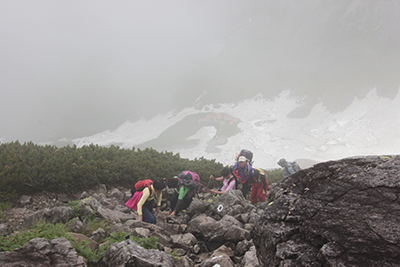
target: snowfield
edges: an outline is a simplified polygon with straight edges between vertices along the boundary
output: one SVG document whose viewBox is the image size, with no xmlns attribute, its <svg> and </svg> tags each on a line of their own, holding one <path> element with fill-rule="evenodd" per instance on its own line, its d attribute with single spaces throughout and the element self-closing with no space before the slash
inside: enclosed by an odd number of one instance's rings
<svg viewBox="0 0 400 267">
<path fill-rule="evenodd" d="M 238 152 L 244 148 L 251 150 L 254 154 L 254 166 L 265 168 L 278 168 L 277 162 L 282 156 L 289 161 L 298 160 L 302 167 L 309 167 L 310 163 L 301 159 L 318 162 L 357 156 L 398 154 L 400 150 L 400 98 L 399 94 L 393 99 L 379 97 L 373 88 L 363 100 L 356 98 L 343 112 L 331 113 L 321 104 L 315 105 L 307 117 L 294 119 L 286 116 L 291 112 L 302 105 L 302 99 L 289 91 L 284 91 L 274 99 L 265 99 L 261 94 L 237 103 L 224 103 L 206 106 L 200 109 L 192 108 L 161 114 L 149 120 L 127 121 L 114 130 L 102 132 L 91 136 L 69 140 L 62 140 L 71 142 L 79 147 L 93 143 L 103 146 L 117 145 L 122 148 L 140 147 L 143 143 L 159 138 L 166 131 L 179 133 L 181 129 L 176 126 L 181 121 L 191 115 L 205 113 L 227 114 L 240 120 L 235 126 L 240 129 L 239 133 L 218 136 L 218 125 L 227 124 L 223 122 L 212 125 L 200 125 L 195 133 L 184 137 L 186 140 L 176 140 L 177 144 L 188 141 L 192 141 L 191 145 L 181 146 L 177 145 L 153 147 L 159 151 L 171 151 L 175 153 L 179 153 L 181 157 L 191 159 L 203 157 L 207 159 L 214 159 L 226 165 L 232 164 Z"/>
</svg>

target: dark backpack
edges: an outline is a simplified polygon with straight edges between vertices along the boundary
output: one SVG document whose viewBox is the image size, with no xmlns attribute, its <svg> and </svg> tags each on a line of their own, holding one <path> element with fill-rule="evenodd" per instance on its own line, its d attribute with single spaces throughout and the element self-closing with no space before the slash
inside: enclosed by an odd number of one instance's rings
<svg viewBox="0 0 400 267">
<path fill-rule="evenodd" d="M 144 179 L 146 180 L 141 180 L 139 181 L 132 187 L 131 191 L 132 195 L 137 191 L 143 191 L 146 187 L 149 188 L 151 195 L 151 186 L 153 183 L 153 181 L 149 179 Z"/>
<path fill-rule="evenodd" d="M 237 162 L 240 156 L 242 156 L 246 157 L 246 158 L 251 166 L 252 164 L 253 154 L 250 150 L 244 149 L 242 149 L 238 155 L 237 158 Z"/>
</svg>

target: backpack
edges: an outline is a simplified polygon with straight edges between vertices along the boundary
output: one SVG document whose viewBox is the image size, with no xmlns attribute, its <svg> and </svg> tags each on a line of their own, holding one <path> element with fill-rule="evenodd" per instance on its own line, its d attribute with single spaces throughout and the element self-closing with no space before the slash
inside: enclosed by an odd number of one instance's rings
<svg viewBox="0 0 400 267">
<path fill-rule="evenodd" d="M 193 196 L 197 193 L 200 192 L 201 187 L 200 178 L 198 174 L 190 171 L 182 171 L 182 172 L 178 174 L 178 178 L 181 182 L 181 184 L 189 188 L 190 190 L 189 197 Z"/>
<path fill-rule="evenodd" d="M 295 161 L 291 163 L 292 166 L 295 172 L 297 172 L 301 170 L 301 169 L 297 162 L 295 162 Z"/>
<path fill-rule="evenodd" d="M 153 181 L 149 179 L 144 179 L 146 180 L 140 180 L 132 187 L 131 191 L 132 195 L 137 191 L 143 191 L 146 187 L 149 188 L 151 195 L 151 186 L 153 183 Z"/>
<path fill-rule="evenodd" d="M 246 157 L 250 165 L 252 165 L 253 154 L 250 150 L 244 149 L 242 149 L 238 155 L 237 158 L 237 162 L 240 156 L 242 156 Z"/>
</svg>

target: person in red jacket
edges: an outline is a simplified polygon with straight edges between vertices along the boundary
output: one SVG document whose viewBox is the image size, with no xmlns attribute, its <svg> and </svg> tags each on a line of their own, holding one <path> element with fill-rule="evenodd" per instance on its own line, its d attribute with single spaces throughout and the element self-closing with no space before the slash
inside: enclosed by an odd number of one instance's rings
<svg viewBox="0 0 400 267">
<path fill-rule="evenodd" d="M 269 189 L 269 184 L 267 179 L 267 175 L 265 171 L 261 169 L 257 168 L 254 168 L 254 175 L 252 187 L 251 192 L 250 201 L 254 204 L 258 202 L 264 202 L 266 197 L 267 191 L 268 187 Z"/>
</svg>

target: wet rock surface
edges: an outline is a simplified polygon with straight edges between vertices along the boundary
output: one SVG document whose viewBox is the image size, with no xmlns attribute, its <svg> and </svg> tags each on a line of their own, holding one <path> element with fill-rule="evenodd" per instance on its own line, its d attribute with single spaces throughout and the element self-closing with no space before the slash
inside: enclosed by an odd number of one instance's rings
<svg viewBox="0 0 400 267">
<path fill-rule="evenodd" d="M 255 225 L 252 231 L 252 238 L 257 250 L 257 255 L 262 266 L 275 266 L 279 264 L 283 266 L 400 266 L 400 183 L 400 156 L 379 157 L 375 156 L 332 161 L 318 164 L 313 167 L 299 172 L 289 177 L 272 189 L 268 197 L 272 204 L 265 207 L 265 211 Z"/>
</svg>

